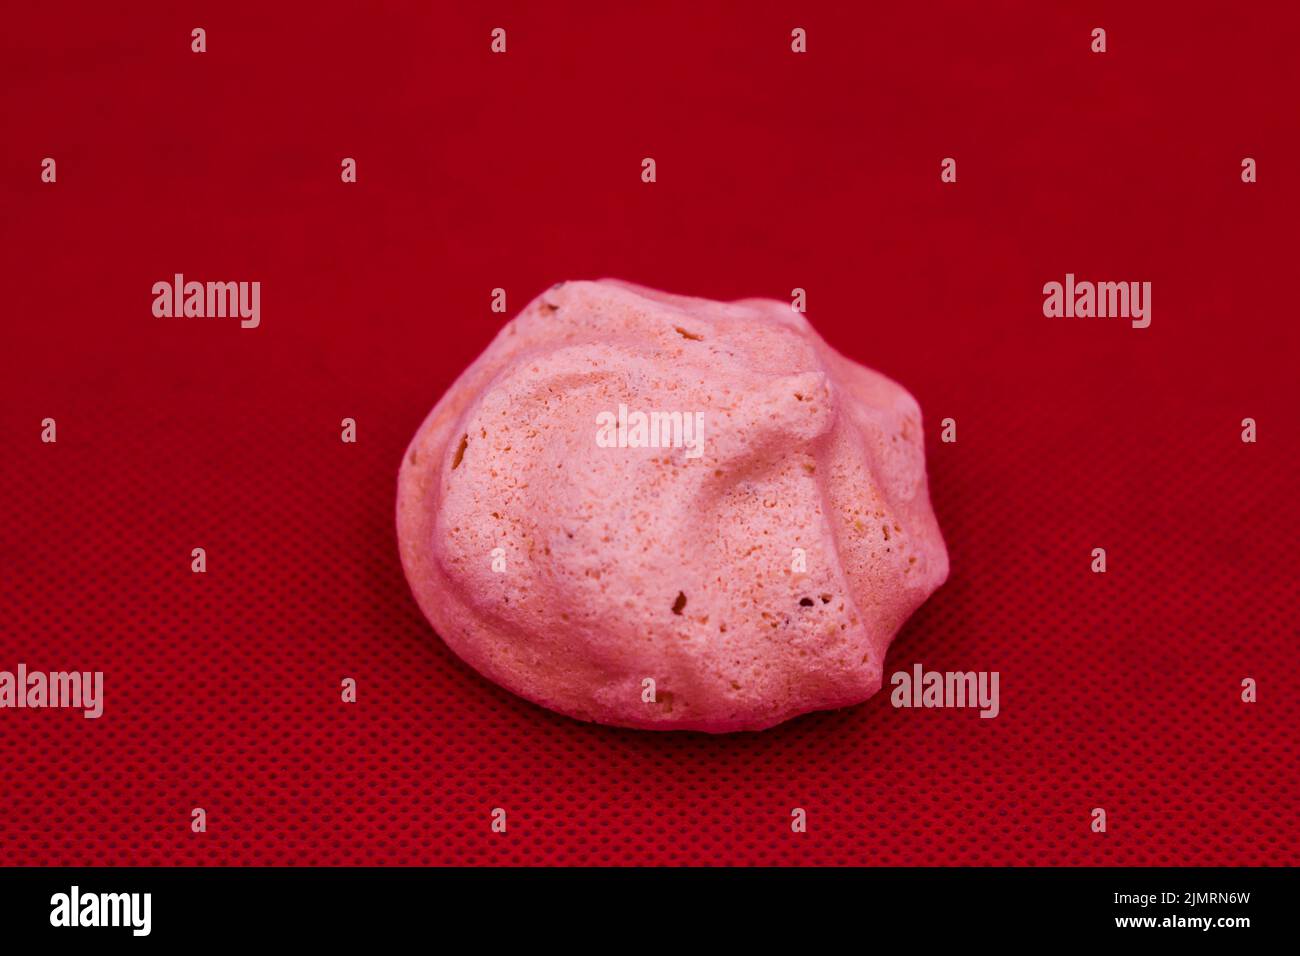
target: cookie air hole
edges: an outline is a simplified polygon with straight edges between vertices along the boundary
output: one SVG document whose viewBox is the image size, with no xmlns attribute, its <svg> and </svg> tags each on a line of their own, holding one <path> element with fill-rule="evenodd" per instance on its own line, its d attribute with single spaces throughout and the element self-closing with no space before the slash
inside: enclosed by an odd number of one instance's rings
<svg viewBox="0 0 1300 956">
<path fill-rule="evenodd" d="M 452 470 L 456 469 L 461 463 L 468 444 L 468 437 L 466 433 L 461 439 L 458 447 L 455 453 L 452 464 Z"/>
<path fill-rule="evenodd" d="M 672 612 L 676 615 L 681 615 L 683 610 L 687 603 L 687 599 L 683 592 L 679 592 L 672 606 Z"/>
<path fill-rule="evenodd" d="M 681 327 L 675 327 L 675 331 L 684 338 L 694 341 L 703 341 L 703 337 L 699 335 L 692 333 Z"/>
</svg>

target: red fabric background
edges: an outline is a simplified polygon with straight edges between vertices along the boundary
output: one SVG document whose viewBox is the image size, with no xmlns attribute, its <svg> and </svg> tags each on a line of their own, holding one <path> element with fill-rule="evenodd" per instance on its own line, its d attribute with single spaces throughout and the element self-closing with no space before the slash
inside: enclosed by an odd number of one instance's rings
<svg viewBox="0 0 1300 956">
<path fill-rule="evenodd" d="M 865 10 L 838 4 L 173 4 L 14 4 L 0 33 L 4 282 L 1 668 L 104 670 L 107 713 L 96 722 L 69 711 L 0 711 L 0 864 L 1298 864 L 1296 378 L 1297 16 L 1294 4 L 892 4 Z M 441 393 L 499 329 L 489 290 L 506 287 L 512 314 L 553 281 L 608 275 L 715 299 L 808 291 L 809 318 L 833 345 L 907 385 L 924 408 L 933 500 L 952 556 L 952 578 L 899 634 L 886 668 L 1000 670 L 1003 714 L 893 710 L 884 692 L 856 709 L 810 716 L 755 736 L 654 735 L 579 724 L 516 699 L 459 664 L 421 618 L 398 567 L 392 517 L 395 476 L 405 443 Z M 262 327 L 151 317 L 151 284 L 178 271 L 196 279 L 262 281 Z M 1081 278 L 1152 281 L 1153 324 L 1043 318 L 1041 286 L 1070 270 Z M 492 27 L 509 29 L 506 56 L 487 51 Z M 809 30 L 809 54 L 789 52 L 791 27 Z M 1089 573 L 1091 548 L 1108 548 L 1110 572 Z M 341 677 L 359 680 L 358 704 L 339 703 Z M 1108 28 L 1109 53 L 1089 53 L 1092 27 Z M 958 444 L 938 443 L 938 422 L 957 418 Z M 358 419 L 359 444 L 339 442 L 342 417 Z M 340 183 L 341 157 L 358 159 L 359 183 Z M 1109 810 L 1109 833 L 1089 832 L 1092 807 Z M 57 185 L 38 181 L 42 157 L 58 159 Z M 58 445 L 38 441 L 43 417 L 58 419 Z M 1244 416 L 1259 420 L 1258 445 L 1238 440 Z M 1259 183 L 1240 182 L 1242 156 L 1259 160 Z M 1243 676 L 1259 681 L 1259 703 L 1238 701 Z M 208 810 L 209 833 L 190 833 L 190 808 Z M 640 183 L 641 157 L 657 158 L 659 182 Z M 943 156 L 958 159 L 958 183 L 939 183 Z M 495 806 L 508 808 L 508 834 L 488 832 Z M 192 27 L 208 30 L 209 53 L 190 53 Z M 793 806 L 808 809 L 808 833 L 789 832 Z M 194 546 L 208 549 L 208 574 L 188 570 Z"/>
</svg>

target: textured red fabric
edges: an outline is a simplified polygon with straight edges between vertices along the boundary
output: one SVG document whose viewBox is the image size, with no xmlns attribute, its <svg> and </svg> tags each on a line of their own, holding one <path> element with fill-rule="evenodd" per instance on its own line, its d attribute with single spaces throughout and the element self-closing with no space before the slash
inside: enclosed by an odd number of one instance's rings
<svg viewBox="0 0 1300 956">
<path fill-rule="evenodd" d="M 0 864 L 1298 864 L 1297 848 L 1297 336 L 1295 322 L 1297 15 L 1293 5 L 1053 4 L 653 4 L 151 4 L 14 5 L 0 34 L 4 283 L 0 668 L 104 670 L 105 717 L 53 710 L 0 710 Z M 463 667 L 428 628 L 410 597 L 397 560 L 391 509 L 400 455 L 423 415 L 500 328 L 490 290 L 505 287 L 512 314 L 553 281 L 606 275 L 714 299 L 808 291 L 809 318 L 833 345 L 909 387 L 924 408 L 933 500 L 952 556 L 952 578 L 902 630 L 886 667 L 999 670 L 1002 714 L 891 708 L 886 691 L 864 705 L 745 736 L 659 735 L 583 725 L 522 702 Z M 262 281 L 262 327 L 152 317 L 150 285 L 179 271 L 194 279 Z M 1153 325 L 1043 317 L 1041 286 L 1065 275 L 1152 282 Z M 508 29 L 508 54 L 489 54 L 489 30 Z M 358 679 L 358 703 L 339 702 L 342 677 Z M 957 444 L 937 441 L 943 417 L 958 420 Z M 207 548 L 208 573 L 190 573 L 190 549 Z M 490 833 L 491 808 L 507 808 L 508 833 Z M 794 26 L 808 29 L 808 54 L 789 51 Z M 341 418 L 357 419 L 359 443 L 340 442 Z M 1108 573 L 1089 572 L 1093 547 L 1108 549 Z M 43 157 L 58 159 L 57 184 L 39 182 Z M 358 183 L 339 182 L 344 156 L 358 159 Z M 939 182 L 944 156 L 958 159 L 958 183 Z M 790 832 L 791 808 L 808 810 L 808 833 Z M 38 440 L 45 416 L 58 420 L 58 444 Z M 1258 419 L 1258 444 L 1239 441 L 1245 416 Z M 644 156 L 658 160 L 658 183 L 639 181 Z M 192 807 L 208 811 L 208 833 L 190 832 Z M 1095 26 L 1109 31 L 1105 55 L 1088 50 Z M 193 27 L 207 29 L 208 53 L 189 51 Z M 1259 182 L 1240 182 L 1244 156 L 1258 160 Z M 1238 699 L 1245 676 L 1259 682 L 1258 703 Z M 1088 828 L 1096 806 L 1109 811 L 1107 834 Z"/>
</svg>

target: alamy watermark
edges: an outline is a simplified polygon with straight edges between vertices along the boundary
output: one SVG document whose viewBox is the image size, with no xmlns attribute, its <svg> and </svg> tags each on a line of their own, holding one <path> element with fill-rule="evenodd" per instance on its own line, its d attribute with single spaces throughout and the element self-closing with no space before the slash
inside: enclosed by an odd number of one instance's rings
<svg viewBox="0 0 1300 956">
<path fill-rule="evenodd" d="M 996 718 L 1000 712 L 999 689 L 1000 673 L 984 671 L 950 672 L 925 671 L 922 664 L 916 663 L 911 670 L 895 672 L 890 679 L 894 689 L 891 693 L 891 704 L 896 708 L 980 708 L 980 718 Z"/>
<path fill-rule="evenodd" d="M 241 328 L 257 328 L 260 324 L 260 281 L 245 281 L 209 282 L 186 281 L 183 274 L 176 273 L 171 282 L 161 280 L 153 284 L 152 291 L 154 298 L 152 309 L 154 317 L 216 318 L 239 317 Z"/>
<path fill-rule="evenodd" d="M 16 672 L 0 671 L 0 708 L 64 708 L 81 709 L 86 719 L 97 719 L 103 714 L 103 672 L 57 672 L 29 671 L 24 663 L 18 663 Z"/>
<path fill-rule="evenodd" d="M 116 893 L 83 893 L 77 885 L 73 885 L 68 893 L 56 893 L 51 898 L 50 924 L 54 927 L 129 927 L 135 937 L 149 936 L 151 930 L 151 892 Z"/>
<path fill-rule="evenodd" d="M 1133 328 L 1147 328 L 1151 323 L 1151 281 L 1107 282 L 1076 281 L 1073 273 L 1067 273 L 1064 282 L 1050 281 L 1043 286 L 1043 313 L 1045 317 L 1090 318 L 1129 318 Z"/>
<path fill-rule="evenodd" d="M 601 411 L 596 416 L 596 445 L 602 448 L 685 448 L 685 458 L 700 458 L 703 452 L 704 412 L 662 411 L 629 411 L 626 404 L 620 403 L 617 412 Z"/>
</svg>

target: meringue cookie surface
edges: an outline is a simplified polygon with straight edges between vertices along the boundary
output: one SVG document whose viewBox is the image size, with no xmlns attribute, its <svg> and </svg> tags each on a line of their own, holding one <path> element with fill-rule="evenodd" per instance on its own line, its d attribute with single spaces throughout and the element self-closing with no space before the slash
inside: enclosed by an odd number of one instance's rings
<svg viewBox="0 0 1300 956">
<path fill-rule="evenodd" d="M 881 688 L 886 648 L 903 622 L 948 576 L 948 558 L 928 497 L 919 406 L 900 385 L 836 353 L 788 303 L 757 299 L 728 303 L 671 295 L 613 280 L 564 282 L 539 296 L 507 325 L 434 407 L 407 448 L 398 477 L 397 527 L 402 566 L 424 615 L 454 652 L 486 677 L 527 699 L 578 719 L 628 727 L 721 732 L 764 729 L 804 712 L 860 703 Z"/>
</svg>

